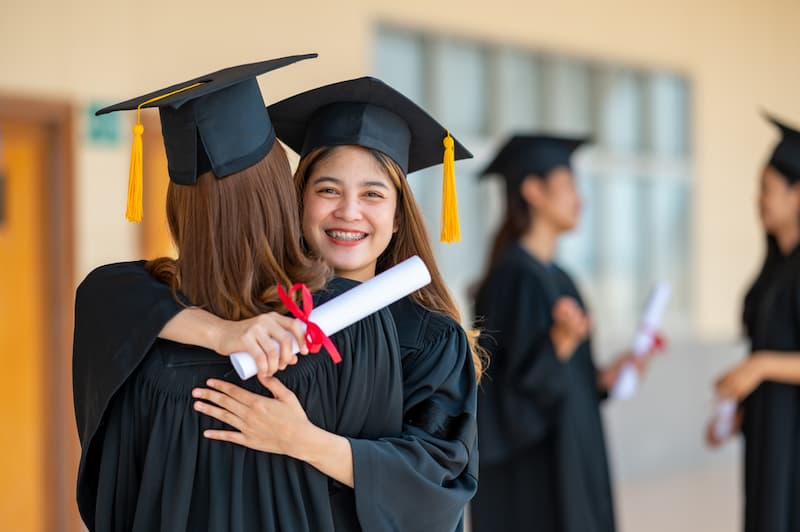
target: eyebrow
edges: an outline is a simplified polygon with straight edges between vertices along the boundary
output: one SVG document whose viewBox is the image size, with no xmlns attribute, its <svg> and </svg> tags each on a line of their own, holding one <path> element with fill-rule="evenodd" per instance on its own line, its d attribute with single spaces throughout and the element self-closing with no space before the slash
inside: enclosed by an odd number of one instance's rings
<svg viewBox="0 0 800 532">
<path fill-rule="evenodd" d="M 315 178 L 311 184 L 314 185 L 327 182 L 339 185 L 343 184 L 342 180 L 338 178 L 330 176 L 322 176 Z M 381 181 L 363 181 L 358 184 L 361 187 L 377 187 L 382 188 L 388 190 L 389 188 L 387 184 Z"/>
</svg>

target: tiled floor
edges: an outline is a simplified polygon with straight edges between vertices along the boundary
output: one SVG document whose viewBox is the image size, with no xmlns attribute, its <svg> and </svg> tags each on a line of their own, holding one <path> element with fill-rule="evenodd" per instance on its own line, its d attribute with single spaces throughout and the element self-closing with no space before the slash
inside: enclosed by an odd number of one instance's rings
<svg viewBox="0 0 800 532">
<path fill-rule="evenodd" d="M 736 462 L 723 466 L 677 474 L 664 478 L 626 483 L 618 487 L 617 500 L 619 512 L 620 532 L 736 532 L 740 530 L 741 513 L 739 471 Z"/>
</svg>

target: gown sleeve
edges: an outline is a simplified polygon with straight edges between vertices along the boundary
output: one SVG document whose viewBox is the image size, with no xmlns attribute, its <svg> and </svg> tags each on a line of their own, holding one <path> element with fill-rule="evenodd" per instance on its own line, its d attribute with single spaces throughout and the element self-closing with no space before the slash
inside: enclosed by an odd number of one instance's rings
<svg viewBox="0 0 800 532">
<path fill-rule="evenodd" d="M 76 294 L 73 348 L 73 383 L 76 419 L 81 444 L 85 445 L 95 432 L 111 397 L 139 364 L 155 341 L 164 325 L 185 307 L 177 300 L 170 288 L 149 275 L 144 268 L 144 261 L 104 265 L 92 271 L 78 286 Z M 93 382 L 86 382 L 91 374 Z"/>
<path fill-rule="evenodd" d="M 441 531 L 463 530 L 463 509 L 477 489 L 476 385 L 474 368 L 466 336 L 460 327 L 452 322 L 418 351 L 403 356 L 403 383 L 404 407 L 402 435 L 374 440 L 350 439 L 353 452 L 356 505 L 360 523 L 364 530 Z"/>
</svg>

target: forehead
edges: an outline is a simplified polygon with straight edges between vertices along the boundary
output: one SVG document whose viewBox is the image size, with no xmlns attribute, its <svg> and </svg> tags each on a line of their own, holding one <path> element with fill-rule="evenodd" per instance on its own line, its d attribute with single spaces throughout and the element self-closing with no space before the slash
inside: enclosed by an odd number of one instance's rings
<svg viewBox="0 0 800 532">
<path fill-rule="evenodd" d="M 550 171 L 547 175 L 547 179 L 545 181 L 549 183 L 561 183 L 570 182 L 574 181 L 574 175 L 572 171 L 569 167 L 563 166 L 558 166 Z"/>
<path fill-rule="evenodd" d="M 355 184 L 365 181 L 377 181 L 385 183 L 392 183 L 387 170 L 370 151 L 362 147 L 346 145 L 333 148 L 330 154 L 315 165 L 310 175 L 310 180 L 326 177 L 335 178 L 347 184 Z"/>
</svg>

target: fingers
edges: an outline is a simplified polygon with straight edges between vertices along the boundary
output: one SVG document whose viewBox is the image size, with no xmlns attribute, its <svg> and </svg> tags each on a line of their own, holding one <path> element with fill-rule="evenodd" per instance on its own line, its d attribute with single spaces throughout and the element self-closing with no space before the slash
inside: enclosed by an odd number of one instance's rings
<svg viewBox="0 0 800 532">
<path fill-rule="evenodd" d="M 259 371 L 259 375 L 265 377 L 273 375 L 277 371 L 279 370 L 280 356 L 280 344 L 276 343 L 268 333 L 264 332 L 256 338 L 257 343 L 262 349 L 264 353 L 265 369 Z"/>
<path fill-rule="evenodd" d="M 218 391 L 230 397 L 246 406 L 250 406 L 262 397 L 230 382 L 216 379 L 208 379 L 206 385 L 210 388 Z M 203 390 L 203 388 L 197 388 L 197 390 Z"/>
<path fill-rule="evenodd" d="M 226 424 L 239 430 L 243 429 L 242 419 L 225 409 L 200 401 L 195 401 L 193 406 L 195 410 L 203 414 L 218 420 Z"/>
<path fill-rule="evenodd" d="M 269 313 L 275 315 L 275 318 L 278 324 L 286 330 L 292 335 L 300 350 L 300 354 L 308 354 L 308 349 L 306 343 L 305 329 L 302 322 L 299 320 L 275 313 Z"/>
<path fill-rule="evenodd" d="M 577 302 L 573 298 L 567 297 L 561 297 L 556 303 L 553 308 L 552 314 L 555 324 L 559 327 L 563 328 L 566 333 L 576 338 L 581 339 L 585 338 L 589 333 L 590 323 L 589 318 Z"/>
<path fill-rule="evenodd" d="M 267 356 L 264 350 L 253 336 L 243 336 L 242 341 L 246 352 L 250 354 L 256 362 L 257 370 L 259 375 L 268 373 L 269 367 Z"/>
<path fill-rule="evenodd" d="M 725 383 L 717 388 L 717 393 L 721 398 L 728 399 L 739 399 L 740 394 L 737 388 L 734 384 Z"/>
<path fill-rule="evenodd" d="M 723 443 L 718 438 L 714 426 L 713 420 L 707 427 L 705 436 L 706 442 L 709 447 L 714 448 L 718 447 Z"/>
<path fill-rule="evenodd" d="M 280 328 L 273 333 L 275 339 L 279 344 L 278 358 L 276 362 L 278 370 L 283 370 L 294 357 L 295 359 L 294 346 L 294 337 L 291 332 L 282 328 Z"/>
<path fill-rule="evenodd" d="M 247 410 L 247 407 L 229 396 L 213 390 L 201 388 L 197 388 L 192 391 L 192 396 L 197 399 L 201 399 L 208 403 L 198 402 L 199 405 L 206 405 L 210 402 L 213 407 L 222 409 L 237 417 L 242 418 Z"/>
<path fill-rule="evenodd" d="M 634 363 L 637 370 L 639 374 L 644 374 L 649 366 L 649 357 L 645 356 L 632 356 L 632 362 Z"/>
<path fill-rule="evenodd" d="M 271 393 L 276 400 L 285 402 L 293 398 L 296 400 L 295 394 L 289 389 L 278 379 L 273 376 L 262 381 L 264 385 Z"/>
<path fill-rule="evenodd" d="M 247 446 L 248 440 L 241 432 L 222 430 L 205 430 L 202 435 L 209 439 L 228 442 L 244 446 Z"/>
<path fill-rule="evenodd" d="M 740 387 L 735 376 L 727 375 L 721 378 L 716 384 L 716 392 L 719 397 L 729 399 L 736 399 L 740 398 Z"/>
<path fill-rule="evenodd" d="M 307 351 L 302 323 L 297 320 L 283 316 L 274 312 L 269 313 L 257 316 L 253 324 L 248 330 L 248 335 L 253 336 L 265 354 L 266 369 L 260 370 L 259 374 L 264 377 L 270 376 L 296 362 L 295 342 L 302 352 Z"/>
</svg>

